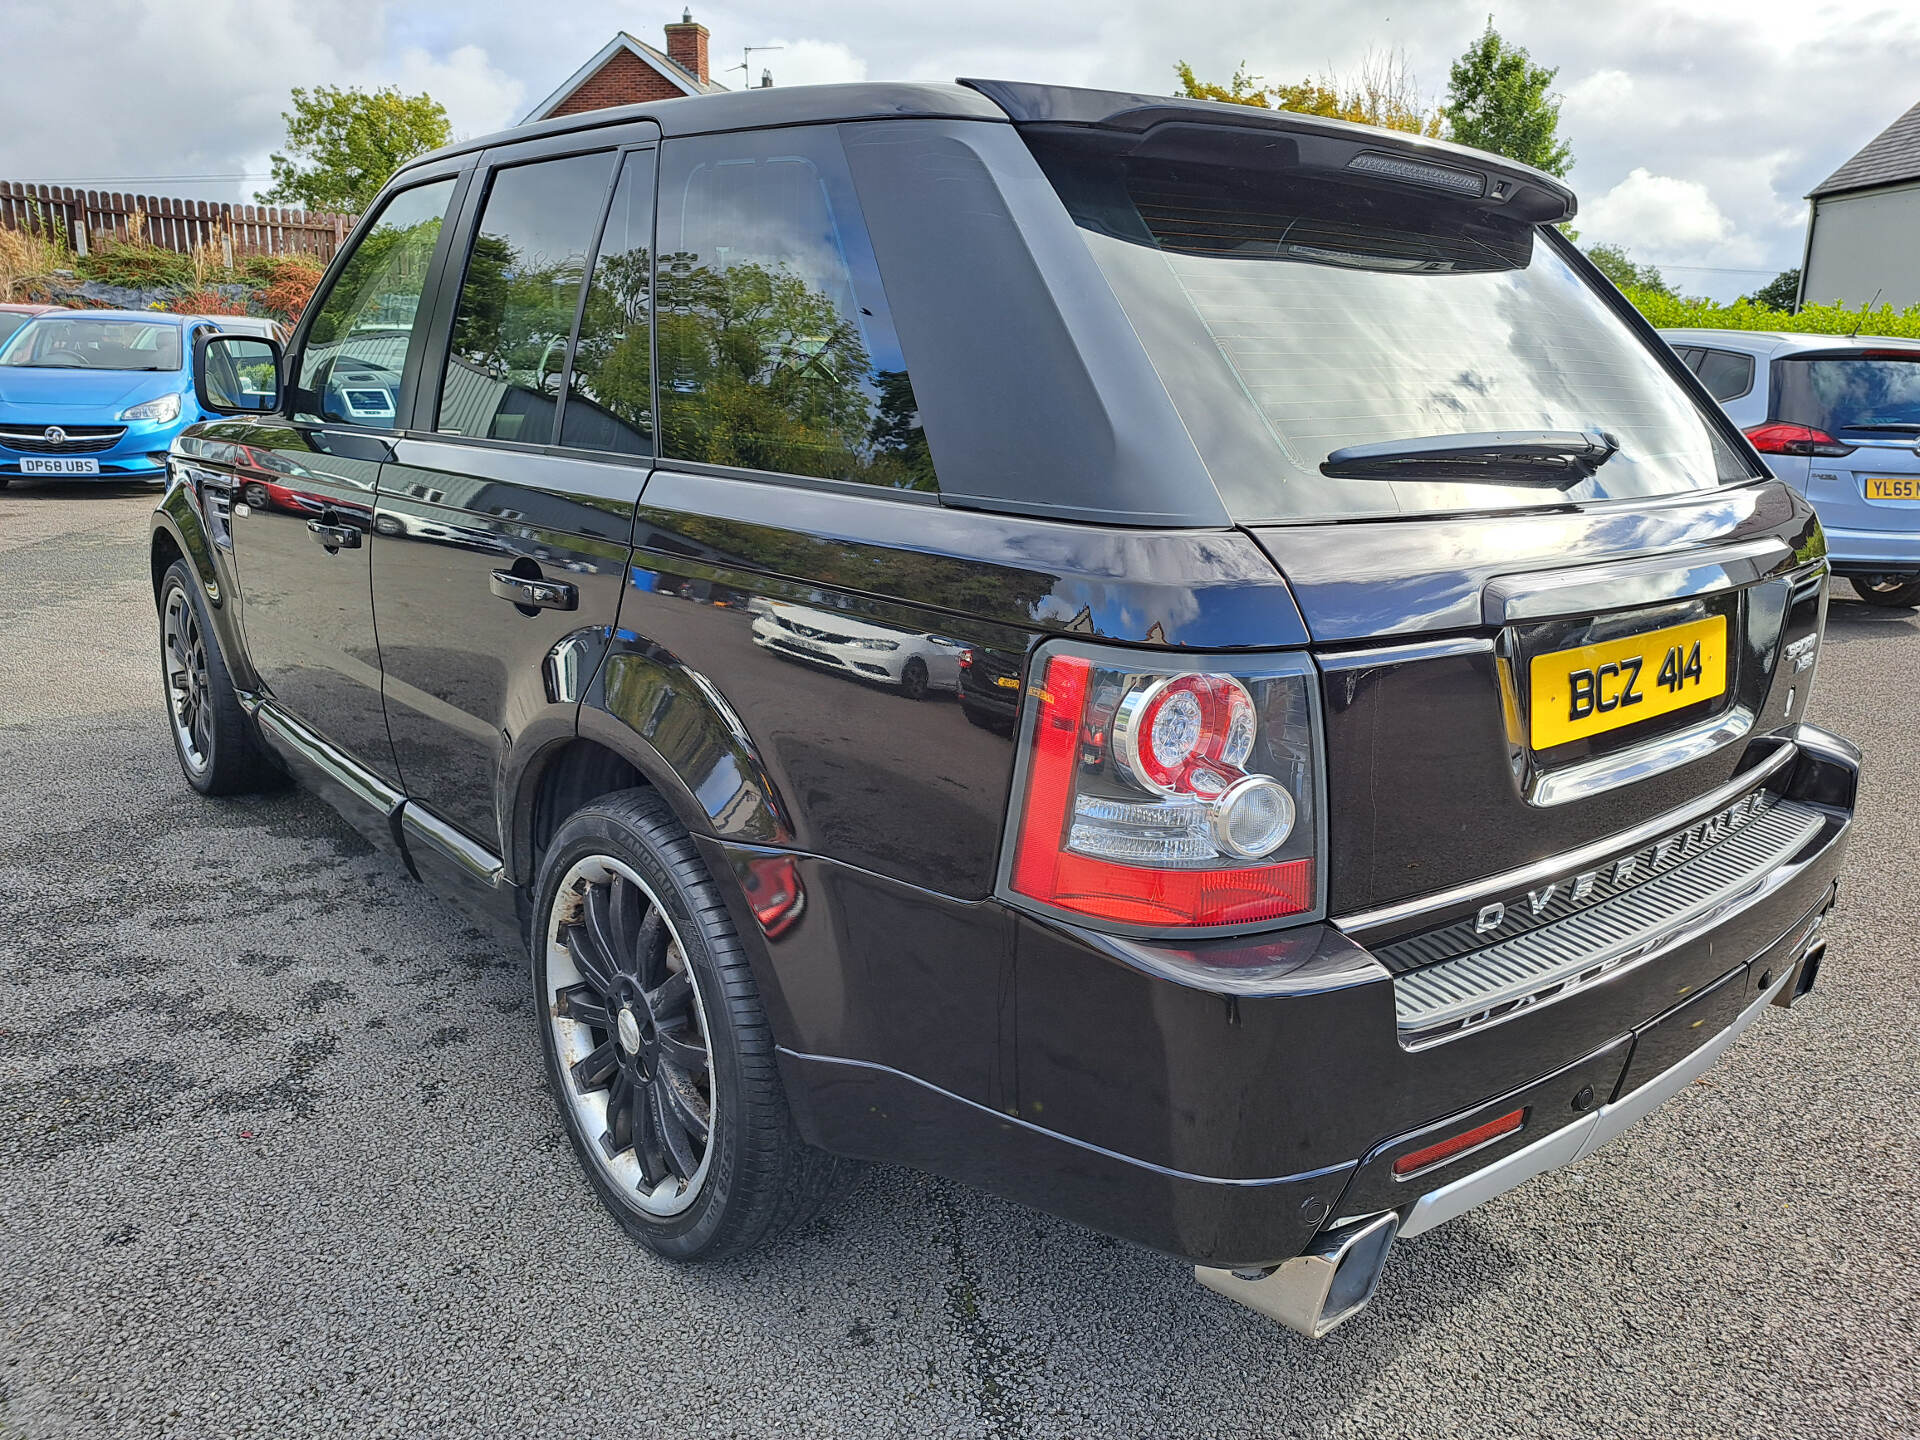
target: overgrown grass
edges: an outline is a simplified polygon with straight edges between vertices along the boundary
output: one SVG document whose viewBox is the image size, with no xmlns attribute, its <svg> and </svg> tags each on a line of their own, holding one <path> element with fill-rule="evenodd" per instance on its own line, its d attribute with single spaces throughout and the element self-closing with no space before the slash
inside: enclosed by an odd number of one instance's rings
<svg viewBox="0 0 1920 1440">
<path fill-rule="evenodd" d="M 185 287 L 195 284 L 195 268 L 193 256 L 140 243 L 115 240 L 98 240 L 88 255 L 75 259 L 74 268 L 81 277 L 102 283 L 132 288 Z"/>
<path fill-rule="evenodd" d="M 1784 331 L 1828 334 L 1920 338 L 1920 305 L 1897 311 L 1889 305 L 1853 308 L 1837 305 L 1806 305 L 1797 313 L 1775 310 L 1743 300 L 1728 305 L 1697 298 L 1681 297 L 1639 287 L 1627 287 L 1622 291 L 1651 323 L 1659 328 L 1693 328 Z"/>
<path fill-rule="evenodd" d="M 58 240 L 38 232 L 0 228 L 0 303 L 22 303 L 46 299 L 53 272 L 71 266 L 71 258 Z"/>
</svg>

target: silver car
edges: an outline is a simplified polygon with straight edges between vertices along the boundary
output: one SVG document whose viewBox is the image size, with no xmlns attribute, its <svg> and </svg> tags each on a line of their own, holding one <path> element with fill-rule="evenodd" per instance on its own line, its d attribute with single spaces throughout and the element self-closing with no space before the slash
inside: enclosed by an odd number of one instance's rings
<svg viewBox="0 0 1920 1440">
<path fill-rule="evenodd" d="M 1661 333 L 1763 455 L 1776 475 L 1808 496 L 1826 533 L 1833 571 L 1850 579 L 1858 595 L 1869 603 L 1893 607 L 1920 606 L 1920 341 L 1876 337 L 1676 328 Z"/>
</svg>

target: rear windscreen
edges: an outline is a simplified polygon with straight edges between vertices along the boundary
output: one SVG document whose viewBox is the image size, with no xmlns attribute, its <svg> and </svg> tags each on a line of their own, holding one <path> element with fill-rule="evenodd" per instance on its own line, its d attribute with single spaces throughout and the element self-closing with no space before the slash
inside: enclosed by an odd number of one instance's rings
<svg viewBox="0 0 1920 1440">
<path fill-rule="evenodd" d="M 1117 154 L 1101 140 L 1032 136 L 1029 141 L 1146 346 L 1236 520 L 1249 521 L 1520 507 L 1676 493 L 1756 476 L 1649 348 L 1533 226 L 1408 188 L 1344 183 L 1270 164 L 1205 163 L 1188 137 L 1176 157 L 1156 158 L 1149 143 Z M 1356 445 L 1513 430 L 1604 431 L 1620 447 L 1611 460 L 1567 490 L 1521 484 L 1462 483 L 1437 468 L 1434 479 L 1332 479 L 1319 470 L 1331 452 Z"/>
<path fill-rule="evenodd" d="M 1894 353 L 1780 359 L 1776 366 L 1775 420 L 1807 426 L 1836 436 L 1843 432 L 1905 434 L 1920 434 L 1920 353 Z"/>
</svg>

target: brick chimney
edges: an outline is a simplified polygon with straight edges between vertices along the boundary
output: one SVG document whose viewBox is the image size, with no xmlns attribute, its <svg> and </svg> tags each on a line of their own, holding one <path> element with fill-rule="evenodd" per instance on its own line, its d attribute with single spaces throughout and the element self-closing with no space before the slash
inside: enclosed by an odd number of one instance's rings
<svg viewBox="0 0 1920 1440">
<path fill-rule="evenodd" d="M 669 57 L 686 70 L 695 75 L 702 85 L 709 83 L 709 32 L 705 27 L 692 21 L 690 10 L 684 12 L 682 23 L 665 25 L 666 47 Z"/>
</svg>

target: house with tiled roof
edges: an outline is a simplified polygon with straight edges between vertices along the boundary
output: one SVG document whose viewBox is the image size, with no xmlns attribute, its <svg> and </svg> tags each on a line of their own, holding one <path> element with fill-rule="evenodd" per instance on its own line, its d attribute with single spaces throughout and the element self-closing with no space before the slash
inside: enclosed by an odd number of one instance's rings
<svg viewBox="0 0 1920 1440">
<path fill-rule="evenodd" d="M 1897 309 L 1920 304 L 1920 118 L 1920 102 L 1916 104 L 1809 193 L 1811 208 L 1799 296 L 1802 303 L 1890 304 Z"/>
<path fill-rule="evenodd" d="M 686 12 L 681 22 L 664 25 L 665 51 L 656 48 L 622 30 L 608 43 L 519 121 L 519 124 L 601 108 L 724 91 L 726 87 L 711 79 L 709 67 L 709 32 Z"/>
</svg>

